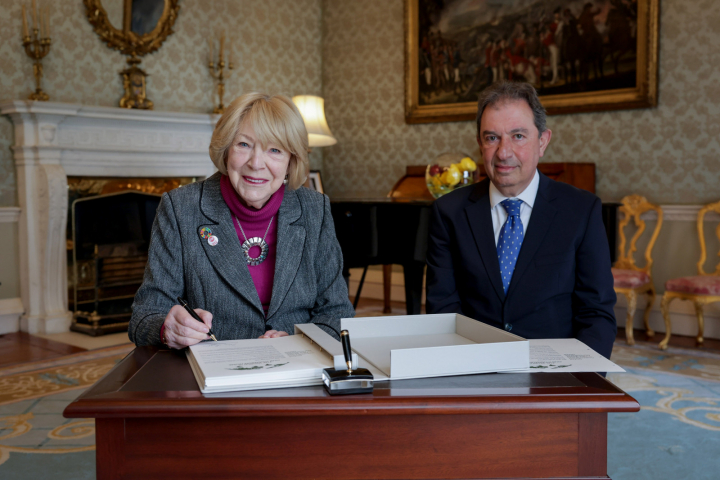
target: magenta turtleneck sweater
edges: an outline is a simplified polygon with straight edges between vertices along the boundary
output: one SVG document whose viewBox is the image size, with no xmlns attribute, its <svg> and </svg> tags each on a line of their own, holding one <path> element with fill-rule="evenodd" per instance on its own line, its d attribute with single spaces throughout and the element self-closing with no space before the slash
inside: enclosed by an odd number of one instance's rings
<svg viewBox="0 0 720 480">
<path fill-rule="evenodd" d="M 268 246 L 268 256 L 261 264 L 255 266 L 247 265 L 257 291 L 261 303 L 266 316 L 269 308 L 272 291 L 276 259 L 277 234 L 278 222 L 277 214 L 283 199 L 285 188 L 284 184 L 274 193 L 262 208 L 256 209 L 243 205 L 239 196 L 232 185 L 227 175 L 223 175 L 221 179 L 221 193 L 233 216 L 233 223 L 241 245 L 246 240 L 238 224 L 238 220 L 247 238 L 255 237 L 264 238 Z M 260 247 L 253 247 L 248 254 L 255 259 L 260 253 Z M 272 217 L 272 223 L 265 237 L 265 233 Z M 245 262 L 244 256 L 237 262 Z"/>
</svg>

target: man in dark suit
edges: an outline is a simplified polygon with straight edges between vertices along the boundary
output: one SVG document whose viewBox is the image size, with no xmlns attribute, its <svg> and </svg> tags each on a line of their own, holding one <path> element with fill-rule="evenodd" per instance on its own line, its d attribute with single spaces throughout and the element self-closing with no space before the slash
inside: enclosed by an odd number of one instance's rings
<svg viewBox="0 0 720 480">
<path fill-rule="evenodd" d="M 577 338 L 609 359 L 616 332 L 616 322 L 613 310 L 616 301 L 608 243 L 601 217 L 601 200 L 589 192 L 549 179 L 537 170 L 537 165 L 549 143 L 552 133 L 545 125 L 546 115 L 534 89 L 530 84 L 503 82 L 490 87 L 480 94 L 477 118 L 477 140 L 481 150 L 488 179 L 445 195 L 434 203 L 429 238 L 427 281 L 427 313 L 456 312 L 527 338 Z"/>
</svg>

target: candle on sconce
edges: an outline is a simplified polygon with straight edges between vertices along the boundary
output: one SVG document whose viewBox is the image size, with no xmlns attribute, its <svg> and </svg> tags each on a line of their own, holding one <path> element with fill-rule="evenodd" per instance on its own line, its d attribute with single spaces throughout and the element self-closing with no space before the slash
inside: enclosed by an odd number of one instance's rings
<svg viewBox="0 0 720 480">
<path fill-rule="evenodd" d="M 49 14 L 50 6 L 48 6 L 50 5 L 46 6 L 44 10 L 45 14 L 45 19 L 44 23 L 45 29 L 45 38 L 50 38 L 51 35 L 50 30 Z"/>
<path fill-rule="evenodd" d="M 33 67 L 32 71 L 35 78 L 35 91 L 26 98 L 32 101 L 48 101 L 50 96 L 41 89 L 41 81 L 43 76 L 42 59 L 49 53 L 51 44 L 50 38 L 49 21 L 49 2 L 41 2 L 40 8 L 38 8 L 38 0 L 32 0 L 29 2 L 22 0 L 21 7 L 23 30 L 23 35 L 22 44 L 24 52 L 33 62 Z M 32 12 L 27 12 L 29 8 Z M 27 18 L 32 15 L 30 19 Z"/>
<path fill-rule="evenodd" d="M 33 25 L 33 29 L 36 30 L 38 29 L 37 7 L 37 3 L 36 0 L 32 0 L 32 7 Z"/>
<path fill-rule="evenodd" d="M 44 8 L 41 5 L 39 12 L 39 38 L 43 39 L 47 37 L 46 33 L 45 14 Z"/>
<path fill-rule="evenodd" d="M 229 40 L 226 48 L 226 32 L 223 28 L 212 31 L 210 36 L 212 60 L 208 64 L 210 74 L 217 82 L 215 90 L 213 93 L 213 104 L 217 97 L 218 103 L 213 110 L 213 114 L 222 114 L 225 110 L 223 99 L 225 91 L 225 82 L 227 76 L 233 68 L 232 64 L 235 47 L 231 39 Z M 219 44 L 219 50 L 217 60 L 214 55 L 215 43 L 217 40 Z"/>
<path fill-rule="evenodd" d="M 24 36 L 25 37 L 29 37 L 29 32 L 25 5 L 23 3 L 22 8 L 23 32 Z"/>
<path fill-rule="evenodd" d="M 223 57 L 224 50 L 224 46 L 225 36 L 224 31 L 221 33 L 220 44 L 219 61 L 222 61 Z"/>
</svg>

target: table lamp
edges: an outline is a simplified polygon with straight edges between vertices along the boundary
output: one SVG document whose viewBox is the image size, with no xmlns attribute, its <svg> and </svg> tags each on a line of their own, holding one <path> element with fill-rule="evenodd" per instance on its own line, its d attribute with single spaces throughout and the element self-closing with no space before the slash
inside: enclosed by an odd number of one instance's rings
<svg viewBox="0 0 720 480">
<path fill-rule="evenodd" d="M 310 147 L 321 147 L 335 145 L 337 141 L 330 131 L 324 112 L 324 99 L 318 96 L 310 95 L 299 95 L 291 98 L 300 111 L 305 123 L 308 134 Z"/>
</svg>

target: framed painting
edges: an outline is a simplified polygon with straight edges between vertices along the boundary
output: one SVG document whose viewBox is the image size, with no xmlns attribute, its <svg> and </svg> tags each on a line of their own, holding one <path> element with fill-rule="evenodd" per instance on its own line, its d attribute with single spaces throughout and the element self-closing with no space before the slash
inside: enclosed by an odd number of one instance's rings
<svg viewBox="0 0 720 480">
<path fill-rule="evenodd" d="M 304 185 L 305 187 L 319 192 L 324 193 L 321 177 L 320 171 L 312 170 L 309 174 Z"/>
<path fill-rule="evenodd" d="M 470 120 L 476 117 L 478 93 L 494 82 L 502 80 L 526 81 L 534 85 L 548 113 L 553 114 L 652 107 L 657 105 L 657 89 L 659 0 L 405 0 L 405 51 L 406 79 L 405 110 L 407 123 L 425 123 Z"/>
</svg>

